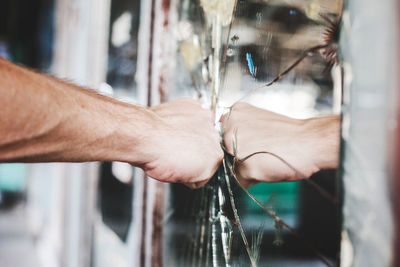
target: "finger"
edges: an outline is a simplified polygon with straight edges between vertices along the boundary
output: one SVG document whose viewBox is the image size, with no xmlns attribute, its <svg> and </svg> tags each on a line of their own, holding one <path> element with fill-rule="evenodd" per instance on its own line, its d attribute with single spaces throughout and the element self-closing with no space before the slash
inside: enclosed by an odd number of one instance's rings
<svg viewBox="0 0 400 267">
<path fill-rule="evenodd" d="M 214 166 L 213 169 L 212 167 L 208 173 L 206 181 L 209 181 L 216 173 L 221 165 L 223 158 L 223 154 L 222 149 L 219 149 L 218 160 Z"/>
<path fill-rule="evenodd" d="M 245 102 L 236 102 L 232 107 L 232 109 L 237 109 L 241 108 L 250 107 L 251 105 Z"/>
<path fill-rule="evenodd" d="M 195 183 L 195 185 L 196 189 L 201 188 L 207 184 L 209 180 L 204 181 Z"/>
<path fill-rule="evenodd" d="M 193 183 L 182 183 L 182 184 L 191 189 L 195 189 Z"/>
<path fill-rule="evenodd" d="M 218 155 L 218 160 L 215 162 L 213 167 L 211 168 L 207 168 L 209 169 L 204 171 L 206 172 L 203 172 L 204 176 L 202 176 L 207 178 L 203 179 L 202 179 L 198 182 L 194 182 L 197 184 L 201 187 L 208 183 L 208 181 L 212 179 L 218 170 L 221 165 L 223 158 L 223 153 L 221 148 L 219 148 Z"/>
<path fill-rule="evenodd" d="M 227 130 L 223 132 L 223 138 L 224 148 L 226 151 L 227 152 L 232 155 L 233 153 L 233 144 L 232 139 L 233 135 L 233 131 L 232 131 L 229 129 L 227 129 Z"/>
<path fill-rule="evenodd" d="M 231 110 L 225 114 L 222 116 L 221 116 L 220 120 L 222 131 L 222 133 L 225 133 L 231 131 L 234 124 L 235 124 L 233 118 L 234 114 L 232 114 L 232 110 Z"/>
<path fill-rule="evenodd" d="M 235 175 L 238 183 L 245 188 L 248 188 L 253 186 L 259 183 L 259 182 L 253 179 L 251 179 L 245 178 L 240 175 L 240 171 L 237 171 Z M 238 167 L 237 169 L 239 169 Z"/>
<path fill-rule="evenodd" d="M 227 119 L 228 115 L 228 113 L 227 113 L 222 116 L 221 117 L 219 121 L 221 124 L 224 124 Z"/>
<path fill-rule="evenodd" d="M 209 180 L 205 180 L 207 181 L 198 182 L 190 183 L 183 183 L 183 184 L 191 189 L 198 189 L 204 186 L 208 183 Z"/>
</svg>

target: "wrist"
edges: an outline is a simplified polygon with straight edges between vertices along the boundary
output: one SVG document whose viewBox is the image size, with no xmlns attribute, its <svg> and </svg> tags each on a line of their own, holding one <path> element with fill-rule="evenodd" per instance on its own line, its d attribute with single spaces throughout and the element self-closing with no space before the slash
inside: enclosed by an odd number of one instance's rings
<svg viewBox="0 0 400 267">
<path fill-rule="evenodd" d="M 154 132 L 158 126 L 160 119 L 154 112 L 149 109 L 120 102 L 114 100 L 110 102 L 107 98 L 101 108 L 100 113 L 104 118 L 98 128 L 102 133 L 100 138 L 104 141 L 96 142 L 102 147 L 97 147 L 101 152 L 100 160 L 107 161 L 114 161 L 127 162 L 136 166 L 141 166 L 151 160 L 152 152 L 147 148 L 154 142 L 153 139 Z"/>
<path fill-rule="evenodd" d="M 316 165 L 320 170 L 327 169 L 333 169 L 337 168 L 338 164 L 340 141 L 340 120 L 339 116 L 328 116 L 326 117 L 322 117 L 309 119 L 305 121 L 304 125 L 309 141 L 305 143 L 307 143 L 310 149 L 309 150 L 311 153 L 311 157 Z"/>
<path fill-rule="evenodd" d="M 154 152 L 152 148 L 154 145 L 156 136 L 160 131 L 158 130 L 163 122 L 159 116 L 149 109 L 133 106 L 121 108 L 125 110 L 120 113 L 118 124 L 118 134 L 115 135 L 118 143 L 119 150 L 116 154 L 120 161 L 131 163 L 133 165 L 138 166 L 142 166 L 152 161 Z"/>
</svg>

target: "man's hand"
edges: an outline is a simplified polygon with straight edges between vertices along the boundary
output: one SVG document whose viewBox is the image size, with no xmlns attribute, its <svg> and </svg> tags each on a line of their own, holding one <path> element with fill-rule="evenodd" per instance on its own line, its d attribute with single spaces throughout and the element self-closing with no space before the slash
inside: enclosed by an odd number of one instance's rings
<svg viewBox="0 0 400 267">
<path fill-rule="evenodd" d="M 159 118 L 150 134 L 149 143 L 145 144 L 147 151 L 151 156 L 147 162 L 142 166 L 146 174 L 155 179 L 166 182 L 179 182 L 193 188 L 204 186 L 216 171 L 222 160 L 223 154 L 220 144 L 220 138 L 218 132 L 214 129 L 212 114 L 209 110 L 202 109 L 196 101 L 188 99 L 173 102 L 160 105 L 151 109 Z"/>
<path fill-rule="evenodd" d="M 182 100 L 149 109 L 124 103 L 51 77 L 46 76 L 15 65 L 0 58 L 0 162 L 69 162 L 114 161 L 126 162 L 144 169 L 149 176 L 164 182 L 180 182 L 192 187 L 198 187 L 204 185 L 214 173 L 220 164 L 223 154 L 219 142 L 219 134 L 214 130 L 211 112 L 203 109 L 194 100 Z"/>
<path fill-rule="evenodd" d="M 236 103 L 231 112 L 222 118 L 224 133 L 224 143 L 229 153 L 233 154 L 233 139 L 236 135 L 237 147 L 236 175 L 243 186 L 248 187 L 260 182 L 270 182 L 293 181 L 309 177 L 314 173 L 322 169 L 336 168 L 338 160 L 339 140 L 339 120 L 338 116 L 301 120 L 293 119 L 261 109 L 257 108 L 245 103 Z M 244 161 L 240 160 L 255 152 L 268 152 L 274 154 L 261 153 L 253 156 Z M 294 171 L 288 164 L 295 168 L 298 172 Z"/>
</svg>

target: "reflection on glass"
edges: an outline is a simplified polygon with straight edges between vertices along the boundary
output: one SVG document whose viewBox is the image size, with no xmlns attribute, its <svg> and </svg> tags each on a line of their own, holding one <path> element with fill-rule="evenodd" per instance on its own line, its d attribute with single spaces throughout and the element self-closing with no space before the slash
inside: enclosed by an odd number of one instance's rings
<svg viewBox="0 0 400 267">
<path fill-rule="evenodd" d="M 109 54 L 108 63 L 107 82 L 114 90 L 115 95 L 120 98 L 124 98 L 125 97 L 131 99 L 136 97 L 136 89 L 135 76 L 137 68 L 137 58 L 138 38 L 140 1 L 113 0 L 111 10 L 110 32 L 109 45 Z"/>
<path fill-rule="evenodd" d="M 293 117 L 302 118 L 332 113 L 334 81 L 330 72 L 336 68 L 333 57 L 336 50 L 330 50 L 333 46 L 324 46 L 334 34 L 328 31 L 340 19 L 342 1 L 314 0 L 286 1 L 281 0 L 261 1 L 219 1 L 181 0 L 179 5 L 179 19 L 175 36 L 178 47 L 176 56 L 177 68 L 171 98 L 194 95 L 210 106 L 216 105 L 217 115 L 227 110 L 238 100 Z M 250 189 L 250 194 L 258 200 L 261 207 L 236 183 L 229 171 L 229 159 L 225 165 L 205 188 L 193 191 L 179 185 L 170 185 L 170 196 L 164 233 L 165 237 L 164 255 L 166 266 L 319 266 L 332 265 L 337 262 L 340 222 L 337 203 L 326 197 L 335 194 L 335 172 L 317 174 L 318 178 L 308 184 L 303 182 L 272 184 L 260 184 Z M 263 86 L 277 77 L 278 81 L 269 86 Z"/>
</svg>

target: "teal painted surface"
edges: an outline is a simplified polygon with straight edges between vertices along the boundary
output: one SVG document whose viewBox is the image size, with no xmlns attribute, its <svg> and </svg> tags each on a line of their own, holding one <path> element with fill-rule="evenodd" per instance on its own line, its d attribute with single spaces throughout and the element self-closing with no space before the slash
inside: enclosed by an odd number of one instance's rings
<svg viewBox="0 0 400 267">
<path fill-rule="evenodd" d="M 299 184 L 297 181 L 292 183 L 261 183 L 249 189 L 250 193 L 262 203 L 279 213 L 280 216 L 287 215 L 296 216 L 298 207 L 298 190 Z M 258 213 L 260 209 L 250 198 L 246 197 L 246 202 L 247 210 L 252 213 Z"/>
<path fill-rule="evenodd" d="M 0 191 L 20 192 L 24 190 L 26 185 L 27 166 L 23 164 L 1 164 L 0 167 Z"/>
</svg>

